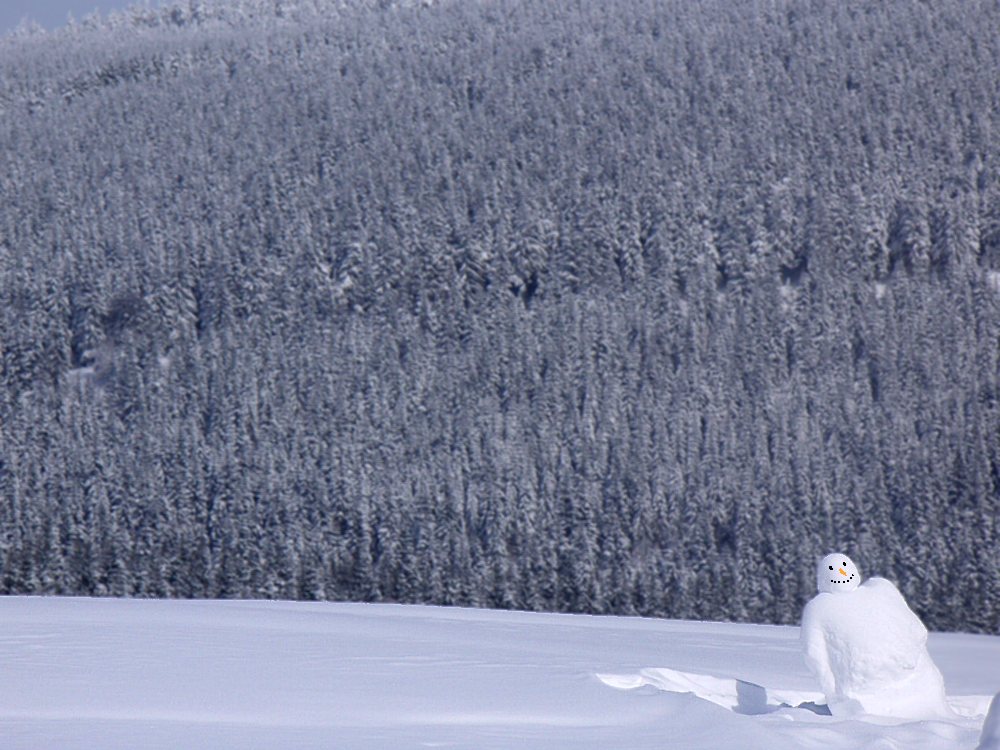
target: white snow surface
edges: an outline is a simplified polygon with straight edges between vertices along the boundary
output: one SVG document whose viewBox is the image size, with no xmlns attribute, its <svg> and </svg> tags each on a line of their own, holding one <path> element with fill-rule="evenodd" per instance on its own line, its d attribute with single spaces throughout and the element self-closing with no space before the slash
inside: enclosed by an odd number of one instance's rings
<svg viewBox="0 0 1000 750">
<path fill-rule="evenodd" d="M 801 636 L 807 666 L 816 675 L 833 715 L 843 716 L 872 714 L 903 718 L 950 718 L 952 711 L 946 701 L 943 679 L 926 648 L 928 633 L 918 617 L 910 610 L 901 594 L 889 580 L 872 577 L 853 590 L 826 592 L 822 591 L 807 604 L 803 612 Z M 820 564 L 821 577 L 826 565 Z"/>
<path fill-rule="evenodd" d="M 6 750 L 304 748 L 542 748 L 546 750 L 706 748 L 939 749 L 976 747 L 991 696 L 1000 688 L 1000 637 L 931 633 L 929 647 L 943 674 L 955 715 L 948 720 L 906 721 L 861 717 L 844 719 L 822 714 L 820 687 L 803 665 L 798 628 L 629 618 L 540 614 L 416 606 L 246 601 L 184 601 L 0 597 L 0 748 Z"/>
<path fill-rule="evenodd" d="M 992 700 L 983 728 L 980 743 L 977 750 L 1000 750 L 1000 691 Z"/>
</svg>

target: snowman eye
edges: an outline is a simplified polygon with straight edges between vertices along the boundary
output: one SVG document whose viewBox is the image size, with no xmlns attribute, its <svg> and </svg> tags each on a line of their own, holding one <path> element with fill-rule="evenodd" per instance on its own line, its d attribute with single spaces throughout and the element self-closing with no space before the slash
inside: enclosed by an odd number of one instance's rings
<svg viewBox="0 0 1000 750">
<path fill-rule="evenodd" d="M 833 570 L 833 566 L 831 566 L 833 565 L 829 566 L 829 570 L 833 571 L 831 570 Z"/>
<path fill-rule="evenodd" d="M 842 564 L 845 568 L 847 565 L 846 561 L 845 560 Z"/>
</svg>

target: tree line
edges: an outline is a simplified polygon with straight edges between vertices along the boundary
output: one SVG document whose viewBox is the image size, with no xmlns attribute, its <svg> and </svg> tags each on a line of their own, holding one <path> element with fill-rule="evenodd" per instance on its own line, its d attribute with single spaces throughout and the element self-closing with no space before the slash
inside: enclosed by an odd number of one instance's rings
<svg viewBox="0 0 1000 750">
<path fill-rule="evenodd" d="M 835 547 L 851 553 L 864 574 L 892 577 L 930 628 L 1000 631 L 1000 102 L 1000 11 L 991 1 L 875 4 L 499 0 L 487 3 L 194 2 L 132 10 L 56 31 L 0 38 L 0 592 L 374 600 L 794 623 L 814 589 L 814 559 Z"/>
</svg>

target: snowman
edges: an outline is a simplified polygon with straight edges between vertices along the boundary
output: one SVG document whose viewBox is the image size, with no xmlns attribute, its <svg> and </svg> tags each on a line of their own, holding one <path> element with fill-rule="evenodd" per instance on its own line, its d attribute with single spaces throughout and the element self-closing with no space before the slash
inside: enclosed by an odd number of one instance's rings
<svg viewBox="0 0 1000 750">
<path fill-rule="evenodd" d="M 892 583 L 882 578 L 871 578 L 863 583 L 856 565 L 844 554 L 836 553 L 825 556 L 816 568 L 818 593 L 806 606 L 802 616 L 801 641 L 807 665 L 820 682 L 832 714 L 837 717 L 867 714 L 908 719 L 955 718 L 946 701 L 942 676 L 926 651 L 927 630 Z"/>
</svg>

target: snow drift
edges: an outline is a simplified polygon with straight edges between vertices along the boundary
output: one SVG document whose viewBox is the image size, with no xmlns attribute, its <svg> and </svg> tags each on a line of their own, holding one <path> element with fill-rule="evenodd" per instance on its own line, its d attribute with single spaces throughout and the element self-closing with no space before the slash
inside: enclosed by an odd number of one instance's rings
<svg viewBox="0 0 1000 750">
<path fill-rule="evenodd" d="M 976 747 L 991 694 L 998 690 L 999 637 L 934 633 L 927 641 L 959 715 L 947 721 L 841 720 L 803 704 L 819 700 L 818 687 L 801 659 L 798 628 L 383 605 L 241 601 L 185 601 L 0 597 L 0 745 L 6 750 L 158 749 L 365 748 L 465 747 L 485 750 L 538 749 L 791 748 L 822 745 L 826 749 L 913 747 L 940 750 Z"/>
</svg>

